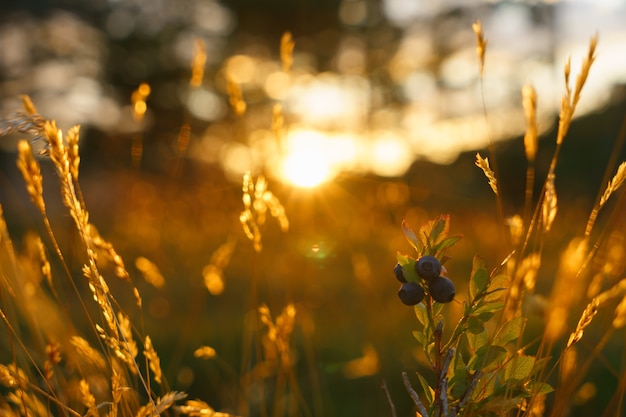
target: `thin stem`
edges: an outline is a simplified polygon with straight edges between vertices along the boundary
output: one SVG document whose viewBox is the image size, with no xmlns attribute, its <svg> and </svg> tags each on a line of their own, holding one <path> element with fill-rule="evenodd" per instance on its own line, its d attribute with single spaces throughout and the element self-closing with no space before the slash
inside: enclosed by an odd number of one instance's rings
<svg viewBox="0 0 626 417">
<path fill-rule="evenodd" d="M 397 417 L 396 408 L 391 397 L 385 380 L 383 379 L 382 381 L 381 388 L 385 394 L 388 403 L 390 408 L 391 416 L 392 417 Z"/>
<path fill-rule="evenodd" d="M 406 372 L 402 372 L 402 376 L 405 387 L 407 391 L 411 397 L 417 408 L 419 414 L 423 417 L 430 417 L 424 405 L 421 401 L 418 394 L 412 387 L 410 381 Z"/>
</svg>

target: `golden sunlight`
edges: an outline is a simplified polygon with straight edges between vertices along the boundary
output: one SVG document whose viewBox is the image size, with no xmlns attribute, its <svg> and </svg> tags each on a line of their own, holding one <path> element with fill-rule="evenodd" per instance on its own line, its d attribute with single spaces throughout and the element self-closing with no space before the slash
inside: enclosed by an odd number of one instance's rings
<svg viewBox="0 0 626 417">
<path fill-rule="evenodd" d="M 363 150 L 360 144 L 364 140 L 360 135 L 344 132 L 332 134 L 317 130 L 301 127 L 295 127 L 288 133 L 284 157 L 279 165 L 279 170 L 276 174 L 281 177 L 287 182 L 300 187 L 311 188 L 331 180 L 339 173 L 343 171 L 355 171 L 363 168 L 367 169 L 367 162 L 363 167 Z"/>
<path fill-rule="evenodd" d="M 300 150 L 290 154 L 284 159 L 282 176 L 289 182 L 296 186 L 306 188 L 313 188 L 329 180 L 332 176 L 331 170 L 328 162 L 320 152 L 312 152 L 305 150 Z"/>
</svg>

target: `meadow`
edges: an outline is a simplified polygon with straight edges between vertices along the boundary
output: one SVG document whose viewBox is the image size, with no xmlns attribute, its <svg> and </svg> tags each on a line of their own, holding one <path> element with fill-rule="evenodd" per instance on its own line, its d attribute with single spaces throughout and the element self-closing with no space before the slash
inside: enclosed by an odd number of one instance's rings
<svg viewBox="0 0 626 417">
<path fill-rule="evenodd" d="M 597 37 L 592 37 L 582 62 L 564 62 L 562 103 L 555 130 L 539 134 L 536 90 L 528 84 L 520 92 L 527 132 L 517 142 L 463 155 L 455 165 L 416 164 L 405 176 L 393 179 L 343 172 L 331 181 L 309 188 L 298 188 L 261 169 L 246 171 L 237 184 L 219 167 L 186 157 L 192 149 L 193 121 L 188 113 L 182 115 L 172 157 L 155 170 L 149 161 L 159 156 L 139 131 L 100 152 L 81 154 L 81 127 L 64 130 L 37 110 L 37 103 L 23 95 L 23 107 L 0 121 L 0 133 L 17 138 L 11 180 L 0 223 L 0 314 L 3 324 L 0 353 L 0 408 L 5 415 L 120 416 L 186 415 L 195 416 L 509 416 L 623 415 L 626 378 L 623 345 L 626 303 L 623 182 L 626 178 L 626 165 L 621 159 L 625 128 L 617 134 L 601 165 L 587 163 L 590 153 L 568 151 L 568 140 L 577 126 L 573 120 L 588 77 L 592 77 Z M 225 80 L 233 136 L 245 130 L 240 118 L 250 109 L 236 80 Z M 290 126 L 277 102 L 263 115 L 275 141 L 280 144 Z M 149 107 L 150 86 L 141 84 L 130 98 L 134 120 L 141 121 Z M 280 61 L 285 75 L 292 71 L 294 43 L 288 33 L 280 41 Z M 204 48 L 198 43 L 188 82 L 192 89 L 202 84 Z M 478 74 L 488 62 L 488 44 L 479 22 L 475 23 Z M 448 275 L 455 286 L 454 299 L 438 295 L 434 282 Z M 430 255 L 444 265 L 432 278 L 415 266 Z M 397 287 L 409 283 L 424 293 L 401 303 Z M 590 184 L 581 184 L 572 172 L 583 170 Z M 591 199 L 579 190 L 593 187 Z M 507 146 L 518 147 L 519 153 L 506 153 Z"/>
</svg>

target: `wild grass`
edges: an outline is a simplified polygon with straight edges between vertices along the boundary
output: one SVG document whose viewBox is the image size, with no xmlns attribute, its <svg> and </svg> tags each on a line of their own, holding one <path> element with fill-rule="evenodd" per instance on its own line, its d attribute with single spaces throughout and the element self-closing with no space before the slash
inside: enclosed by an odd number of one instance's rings
<svg viewBox="0 0 626 417">
<path fill-rule="evenodd" d="M 319 404 L 307 405 L 308 398 L 320 396 L 303 393 L 295 370 L 299 357 L 314 357 L 296 349 L 293 339 L 300 313 L 295 303 L 287 303 L 276 317 L 257 295 L 258 276 L 253 276 L 243 339 L 239 405 L 224 412 L 215 411 L 208 403 L 171 388 L 163 369 L 170 358 L 160 355 L 144 323 L 142 296 L 122 257 L 92 224 L 80 185 L 80 127 L 72 127 L 64 134 L 54 121 L 40 115 L 28 97 L 23 97 L 23 109 L 0 122 L 0 134 L 15 133 L 30 137 L 17 143 L 17 162 L 28 196 L 43 220 L 44 236 L 24 235 L 23 251 L 15 249 L 0 207 L 0 314 L 5 328 L 0 367 L 0 409 L 6 416 L 154 416 L 162 414 L 200 416 L 257 415 L 324 415 Z M 597 37 L 592 37 L 574 86 L 570 86 L 571 66 L 569 60 L 564 67 L 564 91 L 553 152 L 545 178 L 539 180 L 540 192 L 535 196 L 538 149 L 537 97 L 541 92 L 528 85 L 520 92 L 527 127 L 523 140 L 527 165 L 523 207 L 500 225 L 509 229 L 503 245 L 507 254 L 498 265 L 488 266 L 480 256 L 472 258 L 466 298 L 456 295 L 462 311 L 454 322 L 446 311 L 450 305 L 437 302 L 429 295 L 414 307 L 417 328 L 413 334 L 432 373 L 398 374 L 419 416 L 570 416 L 572 397 L 588 395 L 596 386 L 584 378 L 595 363 L 604 361 L 603 348 L 620 337 L 626 322 L 626 280 L 624 276 L 623 219 L 619 218 L 625 196 L 618 194 L 626 178 L 626 162 L 611 160 L 589 216 L 570 241 L 559 249 L 560 257 L 547 297 L 536 294 L 538 279 L 545 279 L 546 245 L 560 210 L 557 168 L 578 105 L 594 63 Z M 247 172 L 242 179 L 242 208 L 238 220 L 255 253 L 242 262 L 257 263 L 264 254 L 263 229 L 269 216 L 275 218 L 281 232 L 289 231 L 288 211 L 270 187 L 264 174 Z M 460 237 L 450 235 L 455 220 L 443 214 L 426 223 L 415 233 L 406 222 L 401 228 L 415 252 L 397 257 L 410 281 L 420 281 L 413 271 L 416 259 L 428 253 L 446 261 Z M 48 159 L 58 182 L 57 192 L 68 215 L 78 244 L 69 257 L 49 214 L 41 158 Z M 239 241 L 231 236 L 212 253 L 201 274 L 207 291 L 217 297 L 224 291 L 224 270 L 232 260 Z M 486 158 L 477 153 L 475 163 L 485 174 L 502 215 L 502 190 L 495 146 Z M 156 264 L 143 256 L 135 258 L 134 266 L 147 284 L 164 289 L 166 280 Z M 626 372 L 616 370 L 617 386 L 610 403 L 596 415 L 623 415 Z M 188 87 L 197 88 L 202 84 L 206 54 L 203 43 L 197 43 Z M 225 80 L 233 115 L 244 115 L 248 107 L 240 87 L 232 80 Z M 480 78 L 488 77 L 487 42 L 479 22 L 472 26 L 476 34 Z M 180 163 L 189 146 L 191 117 L 188 113 L 176 142 L 178 161 L 172 174 L 180 175 Z M 139 87 L 132 97 L 135 120 L 142 121 L 150 89 L 147 84 Z M 293 65 L 294 42 L 290 34 L 282 36 L 280 54 L 285 74 Z M 285 122 L 280 103 L 274 104 L 270 127 L 279 143 L 283 139 Z M 540 332 L 529 332 L 530 305 L 543 302 Z M 193 356 L 204 361 L 218 360 L 220 353 L 213 346 L 193 346 Z M 139 168 L 143 155 L 143 137 L 139 133 L 131 141 L 132 165 Z M 361 364 L 374 374 L 379 366 L 375 350 L 365 349 Z M 383 384 L 391 416 L 397 416 L 398 395 Z M 581 346 L 592 327 L 603 337 Z M 596 230 L 598 217 L 610 205 L 613 211 L 606 215 L 602 230 Z M 603 310 L 613 315 L 611 320 L 596 321 Z M 311 380 L 316 380 L 314 366 L 310 365 Z M 617 204 L 608 203 L 619 196 Z"/>
</svg>

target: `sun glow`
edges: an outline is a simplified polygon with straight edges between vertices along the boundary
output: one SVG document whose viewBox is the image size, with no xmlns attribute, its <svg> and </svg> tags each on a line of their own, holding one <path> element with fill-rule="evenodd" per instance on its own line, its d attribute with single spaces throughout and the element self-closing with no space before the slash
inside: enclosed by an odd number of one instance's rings
<svg viewBox="0 0 626 417">
<path fill-rule="evenodd" d="M 336 160 L 332 158 L 334 141 L 329 137 L 320 132 L 311 130 L 299 130 L 297 129 L 290 133 L 287 139 L 286 155 L 281 166 L 281 176 L 288 182 L 298 187 L 309 188 L 315 187 L 333 178 L 340 168 L 337 164 Z"/>
<path fill-rule="evenodd" d="M 304 151 L 300 151 L 289 155 L 284 161 L 283 166 L 283 176 L 291 183 L 299 187 L 308 188 L 312 188 L 317 186 L 330 179 L 332 175 L 330 168 L 323 155 L 319 153 L 312 153 Z"/>
</svg>

